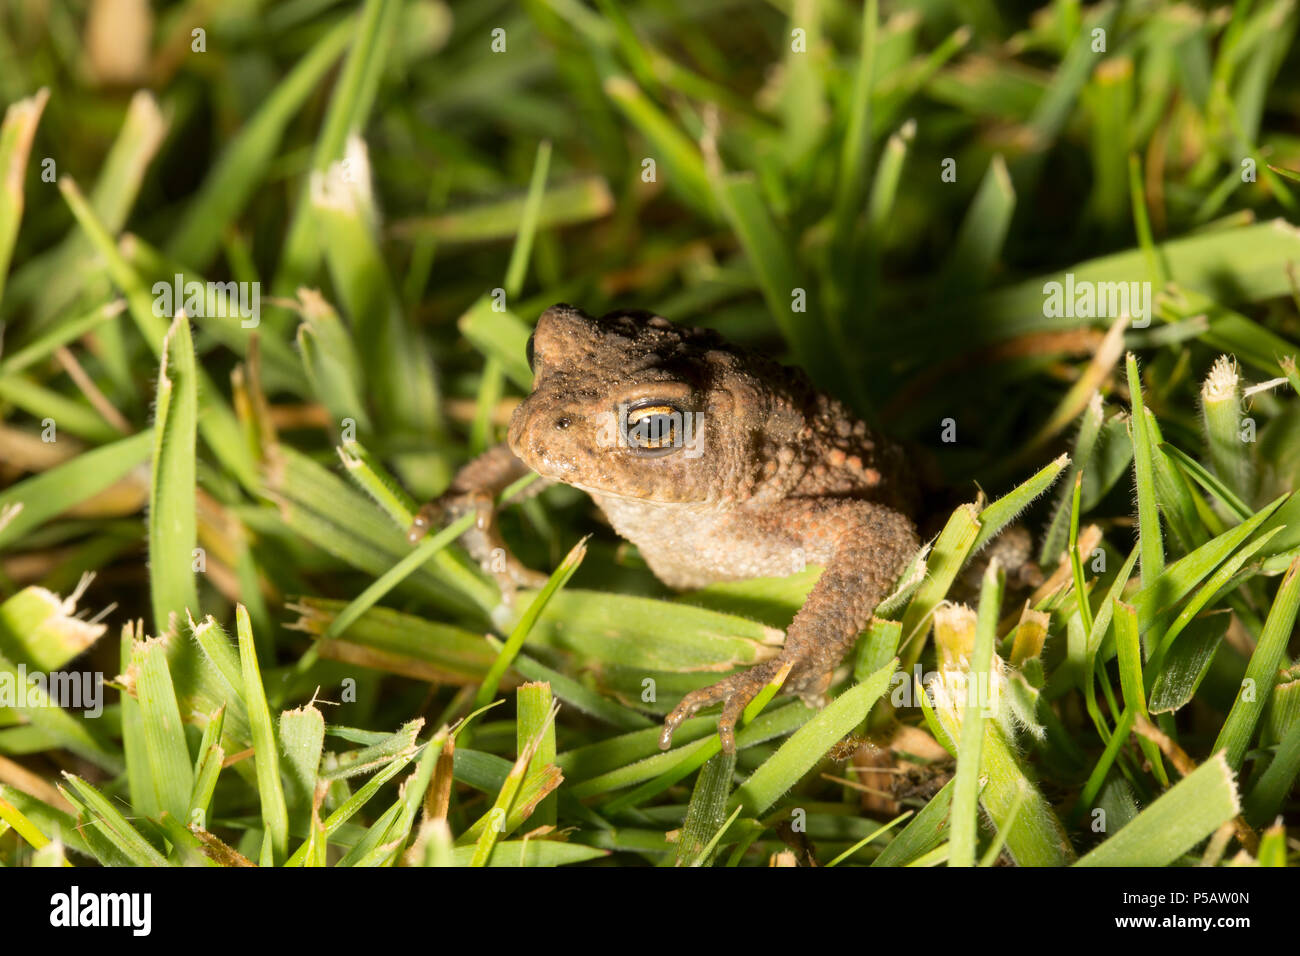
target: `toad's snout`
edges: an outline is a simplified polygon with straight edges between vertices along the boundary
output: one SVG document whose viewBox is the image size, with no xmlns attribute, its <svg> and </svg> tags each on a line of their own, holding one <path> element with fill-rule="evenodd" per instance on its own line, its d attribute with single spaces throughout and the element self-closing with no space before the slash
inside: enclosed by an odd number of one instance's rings
<svg viewBox="0 0 1300 956">
<path fill-rule="evenodd" d="M 542 413 L 530 408 L 526 402 L 517 408 L 511 419 L 507 439 L 512 452 L 531 468 L 546 477 L 565 481 L 577 474 L 578 462 L 573 450 L 580 421 L 576 416 L 568 412 Z"/>
</svg>

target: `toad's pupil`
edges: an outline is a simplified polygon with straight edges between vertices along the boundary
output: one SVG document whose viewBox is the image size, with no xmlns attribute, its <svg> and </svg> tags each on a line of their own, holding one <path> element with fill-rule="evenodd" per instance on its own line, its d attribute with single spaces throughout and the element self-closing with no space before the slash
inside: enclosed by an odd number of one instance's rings
<svg viewBox="0 0 1300 956">
<path fill-rule="evenodd" d="M 535 371 L 535 346 L 534 344 L 535 334 L 529 336 L 526 345 L 526 359 L 531 371 Z"/>
<path fill-rule="evenodd" d="M 674 431 L 674 422 L 671 416 L 659 414 L 651 417 L 646 423 L 646 436 L 651 444 L 663 444 L 671 441 Z"/>
<path fill-rule="evenodd" d="M 567 417 L 561 417 L 556 420 L 555 425 L 557 429 L 564 430 L 571 426 L 571 419 Z"/>
</svg>

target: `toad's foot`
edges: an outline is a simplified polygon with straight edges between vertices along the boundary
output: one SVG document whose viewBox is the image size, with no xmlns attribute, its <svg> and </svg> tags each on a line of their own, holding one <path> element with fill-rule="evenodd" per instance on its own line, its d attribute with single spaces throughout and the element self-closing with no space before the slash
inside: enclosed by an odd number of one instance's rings
<svg viewBox="0 0 1300 956">
<path fill-rule="evenodd" d="M 745 708 L 785 665 L 780 659 L 774 659 L 751 667 L 744 671 L 732 675 L 712 685 L 699 689 L 688 694 L 666 718 L 659 742 L 660 748 L 666 750 L 670 747 L 673 733 L 680 724 L 701 709 L 719 702 L 723 702 L 723 709 L 718 721 L 718 731 L 724 753 L 735 753 L 735 727 Z"/>
<path fill-rule="evenodd" d="M 412 546 L 418 545 L 432 526 L 439 521 L 443 514 L 443 509 L 438 501 L 430 501 L 422 506 L 415 515 L 406 533 L 407 543 Z"/>
<path fill-rule="evenodd" d="M 407 528 L 407 544 L 413 547 L 419 543 L 442 515 L 442 506 L 437 502 L 431 501 L 421 506 L 419 511 L 415 511 L 415 518 L 411 519 L 411 527 Z"/>
<path fill-rule="evenodd" d="M 415 516 L 406 536 L 412 546 L 417 545 L 433 526 L 451 524 L 469 512 L 476 515 L 475 523 L 462 536 L 461 540 L 473 559 L 486 571 L 493 575 L 505 601 L 510 604 L 518 588 L 541 588 L 549 577 L 529 568 L 518 561 L 505 545 L 497 527 L 494 500 L 490 493 L 475 491 L 448 494 L 421 507 Z"/>
</svg>

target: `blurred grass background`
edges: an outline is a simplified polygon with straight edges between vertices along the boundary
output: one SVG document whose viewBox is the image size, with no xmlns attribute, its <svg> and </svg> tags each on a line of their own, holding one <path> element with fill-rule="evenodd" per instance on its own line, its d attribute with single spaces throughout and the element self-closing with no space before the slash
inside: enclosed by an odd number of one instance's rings
<svg viewBox="0 0 1300 956">
<path fill-rule="evenodd" d="M 111 682 L 102 719 L 37 704 L 0 706 L 0 858 L 12 863 L 783 863 L 1169 863 L 1244 859 L 1284 863 L 1297 849 L 1281 824 L 1300 765 L 1300 693 L 1292 658 L 1300 503 L 1290 497 L 1300 465 L 1296 200 L 1300 165 L 1300 69 L 1294 0 L 1211 7 L 1175 3 L 1007 4 L 563 0 L 192 2 L 14 0 L 0 14 L 0 98 L 9 105 L 0 142 L 0 671 L 100 670 Z M 861 640 L 849 688 L 821 715 L 780 697 L 755 713 L 735 758 L 719 755 L 708 716 L 685 724 L 670 755 L 656 751 L 657 715 L 728 667 L 767 659 L 813 579 L 807 575 L 671 596 L 573 489 L 558 488 L 503 515 L 509 542 L 532 568 L 557 569 L 548 587 L 511 607 L 443 531 L 411 552 L 402 537 L 416 503 L 440 493 L 458 465 L 496 441 L 531 376 L 522 352 L 532 321 L 552 303 L 648 308 L 788 358 L 914 452 L 960 500 L 927 566 Z M 1023 617 L 992 579 L 976 611 L 934 616 L 966 558 L 1055 481 L 1028 516 L 1046 580 Z M 996 674 L 1013 706 L 997 719 L 894 704 L 894 657 Z M 1152 282 L 1154 319 L 1145 324 L 1047 312 L 1044 282 Z M 177 277 L 258 291 L 256 328 L 206 285 L 178 323 L 153 288 Z M 497 697 L 506 702 L 450 732 L 444 727 Z"/>
</svg>

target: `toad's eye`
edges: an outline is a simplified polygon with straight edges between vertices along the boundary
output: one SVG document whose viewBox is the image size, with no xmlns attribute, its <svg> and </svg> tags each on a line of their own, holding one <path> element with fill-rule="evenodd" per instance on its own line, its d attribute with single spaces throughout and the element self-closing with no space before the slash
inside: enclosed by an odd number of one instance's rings
<svg viewBox="0 0 1300 956">
<path fill-rule="evenodd" d="M 630 447 L 652 450 L 669 450 L 680 444 L 682 421 L 682 411 L 674 405 L 660 402 L 650 402 L 628 409 L 625 419 L 625 431 Z"/>
<path fill-rule="evenodd" d="M 526 357 L 527 363 L 532 371 L 535 371 L 535 349 L 534 345 L 535 333 L 529 336 L 526 345 Z"/>
</svg>

